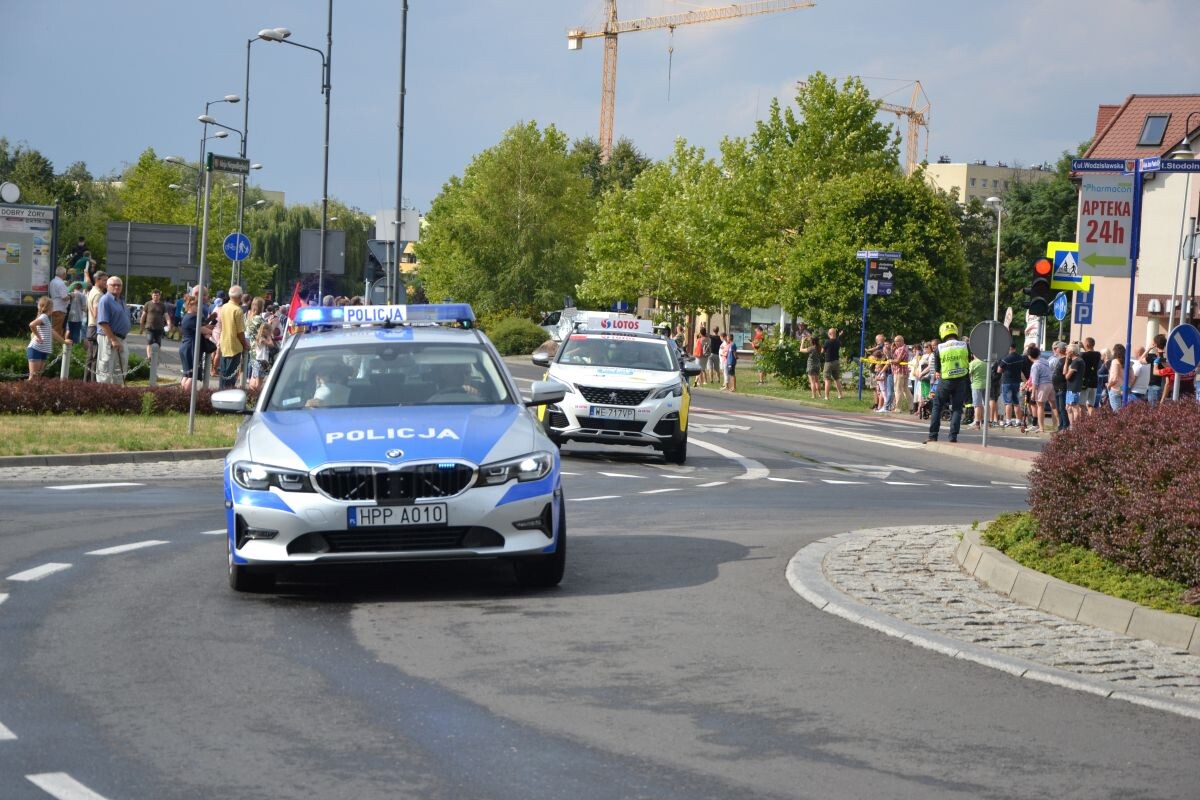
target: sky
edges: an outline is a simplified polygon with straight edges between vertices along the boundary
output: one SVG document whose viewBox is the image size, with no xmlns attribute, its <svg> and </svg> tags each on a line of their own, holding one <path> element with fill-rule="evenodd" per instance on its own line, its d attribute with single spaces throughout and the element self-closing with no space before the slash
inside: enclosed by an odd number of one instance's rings
<svg viewBox="0 0 1200 800">
<path fill-rule="evenodd" d="M 1200 7 L 1196 0 L 1013 0 L 971 1 L 819 0 L 811 8 L 676 29 L 668 95 L 668 31 L 646 30 L 620 36 L 614 131 L 654 158 L 666 157 L 679 136 L 715 155 L 722 137 L 748 135 L 774 98 L 791 103 L 797 82 L 817 70 L 836 77 L 862 75 L 874 95 L 904 106 L 916 78 L 931 100 L 929 160 L 1048 163 L 1093 135 L 1098 104 L 1121 103 L 1129 93 L 1200 93 L 1200 56 L 1195 46 Z M 328 0 L 0 0 L 5 76 L 0 86 L 0 136 L 42 151 L 59 171 L 80 160 L 97 176 L 119 172 L 150 146 L 159 154 L 198 158 L 205 102 L 245 92 L 247 41 L 264 28 L 289 27 L 292 41 L 324 50 Z M 589 38 L 580 51 L 567 51 L 566 30 L 602 25 L 603 0 L 410 0 L 407 39 L 403 193 L 407 205 L 426 212 L 446 181 L 519 121 L 554 124 L 573 139 L 597 135 L 603 41 Z M 331 197 L 370 213 L 394 206 L 396 193 L 401 0 L 334 0 L 329 184 Z M 263 188 L 284 191 L 288 203 L 318 201 L 321 197 L 324 111 L 319 54 L 279 43 L 256 41 L 251 47 L 248 156 L 265 167 L 253 177 Z M 620 0 L 619 18 L 629 19 L 724 4 L 726 0 Z M 241 129 L 246 105 L 217 104 L 209 111 L 219 122 Z M 237 154 L 236 136 L 211 143 L 217 153 Z"/>
</svg>

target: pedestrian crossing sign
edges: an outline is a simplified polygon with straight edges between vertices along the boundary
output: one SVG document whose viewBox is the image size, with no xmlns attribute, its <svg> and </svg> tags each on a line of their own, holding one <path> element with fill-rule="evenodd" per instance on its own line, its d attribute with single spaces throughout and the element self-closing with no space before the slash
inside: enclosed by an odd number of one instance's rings
<svg viewBox="0 0 1200 800">
<path fill-rule="evenodd" d="M 1051 288 L 1061 290 L 1088 291 L 1091 287 L 1091 277 L 1082 273 L 1079 267 L 1078 247 L 1075 243 L 1061 242 L 1050 242 L 1047 247 L 1047 257 L 1052 258 L 1054 267 L 1051 279 Z"/>
</svg>

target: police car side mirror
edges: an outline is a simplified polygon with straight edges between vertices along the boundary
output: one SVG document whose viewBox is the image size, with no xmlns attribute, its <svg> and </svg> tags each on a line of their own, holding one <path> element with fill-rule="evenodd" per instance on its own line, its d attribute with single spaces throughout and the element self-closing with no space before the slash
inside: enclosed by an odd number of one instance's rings
<svg viewBox="0 0 1200 800">
<path fill-rule="evenodd" d="M 541 367 L 548 367 L 551 361 L 550 354 L 544 351 L 542 352 L 536 352 L 531 355 L 531 360 L 534 365 Z"/>
<path fill-rule="evenodd" d="M 530 407 L 534 406 L 554 404 L 562 401 L 565 396 L 565 389 L 562 384 L 555 381 L 536 381 L 531 384 L 530 397 L 524 404 Z"/>
<path fill-rule="evenodd" d="M 214 392 L 211 396 L 211 404 L 217 412 L 226 413 L 249 414 L 254 411 L 246 407 L 247 395 L 244 390 L 236 389 L 230 389 Z"/>
</svg>

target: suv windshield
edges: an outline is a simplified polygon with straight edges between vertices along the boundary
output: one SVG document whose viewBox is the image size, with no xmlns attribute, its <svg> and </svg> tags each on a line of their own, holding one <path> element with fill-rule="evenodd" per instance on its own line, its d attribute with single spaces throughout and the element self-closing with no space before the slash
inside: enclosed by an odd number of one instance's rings
<svg viewBox="0 0 1200 800">
<path fill-rule="evenodd" d="M 284 410 L 310 407 L 348 407 L 465 404 L 490 404 L 510 402 L 510 395 L 499 369 L 487 349 L 473 344 L 422 344 L 407 342 L 390 342 L 385 345 L 370 343 L 292 350 L 276 369 L 280 370 L 266 406 L 267 410 Z"/>
<path fill-rule="evenodd" d="M 592 336 L 576 334 L 569 337 L 563 345 L 558 363 L 571 366 L 581 365 L 614 367 L 658 371 L 673 371 L 678 369 L 665 341 L 661 340 L 614 336 Z"/>
</svg>

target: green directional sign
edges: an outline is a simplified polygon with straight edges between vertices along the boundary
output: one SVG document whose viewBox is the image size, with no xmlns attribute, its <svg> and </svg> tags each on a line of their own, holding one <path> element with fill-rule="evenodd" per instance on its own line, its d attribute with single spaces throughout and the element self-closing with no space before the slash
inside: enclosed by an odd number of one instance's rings
<svg viewBox="0 0 1200 800">
<path fill-rule="evenodd" d="M 245 176 L 249 175 L 250 163 L 248 159 L 238 157 L 218 155 L 210 152 L 207 155 L 206 167 L 209 172 L 216 171 L 230 173 Z"/>
<path fill-rule="evenodd" d="M 1112 266 L 1125 267 L 1128 263 L 1128 258 L 1121 256 L 1105 256 L 1095 253 L 1091 253 L 1081 260 L 1092 267 L 1099 267 Z"/>
</svg>

